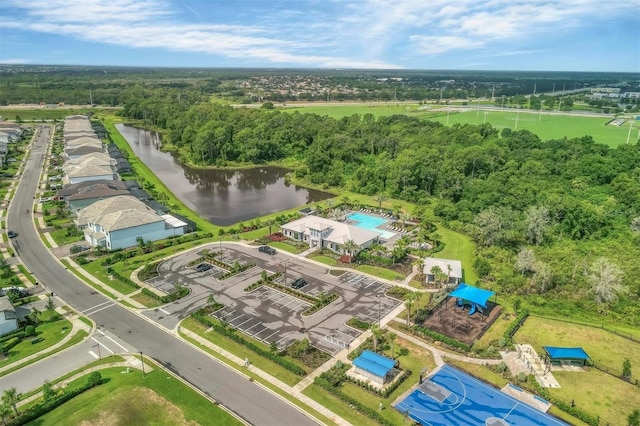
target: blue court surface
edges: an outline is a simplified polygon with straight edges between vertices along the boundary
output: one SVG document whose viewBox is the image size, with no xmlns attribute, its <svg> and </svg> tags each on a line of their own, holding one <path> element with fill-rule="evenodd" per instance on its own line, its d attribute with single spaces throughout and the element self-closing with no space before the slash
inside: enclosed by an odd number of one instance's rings
<svg viewBox="0 0 640 426">
<path fill-rule="evenodd" d="M 563 425 L 567 424 L 522 402 L 482 382 L 467 374 L 448 365 L 444 365 L 436 374 L 425 380 L 422 385 L 394 407 L 403 414 L 407 412 L 410 418 L 425 426 L 477 425 L 496 426 L 512 425 L 517 426 L 540 425 L 551 426 Z"/>
</svg>

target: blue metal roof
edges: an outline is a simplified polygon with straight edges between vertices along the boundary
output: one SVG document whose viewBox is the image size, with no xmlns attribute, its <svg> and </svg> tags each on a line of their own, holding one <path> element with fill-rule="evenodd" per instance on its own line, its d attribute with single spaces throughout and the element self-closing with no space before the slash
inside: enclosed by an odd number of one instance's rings
<svg viewBox="0 0 640 426">
<path fill-rule="evenodd" d="M 377 376 L 384 377 L 395 365 L 395 361 L 383 356 L 369 350 L 365 350 L 360 356 L 353 361 L 354 365 Z"/>
<path fill-rule="evenodd" d="M 552 359 L 581 359 L 586 360 L 591 358 L 588 355 L 581 347 L 575 348 L 567 348 L 557 347 L 543 346 L 543 348 Z"/>
<path fill-rule="evenodd" d="M 462 283 L 457 286 L 455 290 L 448 295 L 451 297 L 455 297 L 475 303 L 485 308 L 486 308 L 486 303 L 489 298 L 495 294 L 494 292 L 487 290 L 482 289 Z"/>
</svg>

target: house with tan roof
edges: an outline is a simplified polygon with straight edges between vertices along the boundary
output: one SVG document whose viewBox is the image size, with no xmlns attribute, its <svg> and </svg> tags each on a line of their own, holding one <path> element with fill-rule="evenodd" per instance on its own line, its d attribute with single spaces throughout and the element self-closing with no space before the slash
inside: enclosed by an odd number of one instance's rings
<svg viewBox="0 0 640 426">
<path fill-rule="evenodd" d="M 77 216 L 74 221 L 78 227 L 84 230 L 85 240 L 93 246 L 101 245 L 111 250 L 130 247 L 137 245 L 139 240 L 145 241 L 154 241 L 184 234 L 187 227 L 186 223 L 170 215 L 159 215 L 145 204 L 132 196 L 118 196 L 98 201 L 83 209 L 78 211 Z"/>
<path fill-rule="evenodd" d="M 346 253 L 342 246 L 348 241 L 354 241 L 359 248 L 363 249 L 379 242 L 379 238 L 383 233 L 357 227 L 341 222 L 310 215 L 297 220 L 282 225 L 281 228 L 283 235 L 294 240 L 308 243 L 310 248 L 326 248 L 340 254 Z"/>
<path fill-rule="evenodd" d="M 104 165 L 81 164 L 64 168 L 65 174 L 63 180 L 64 184 L 73 184 L 85 181 L 102 180 L 116 180 L 117 178 L 112 167 Z"/>
</svg>

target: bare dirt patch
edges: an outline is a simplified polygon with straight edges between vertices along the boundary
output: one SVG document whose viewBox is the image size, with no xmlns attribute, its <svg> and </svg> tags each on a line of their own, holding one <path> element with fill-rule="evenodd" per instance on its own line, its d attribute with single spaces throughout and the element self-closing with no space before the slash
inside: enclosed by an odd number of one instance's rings
<svg viewBox="0 0 640 426">
<path fill-rule="evenodd" d="M 172 404 L 152 390 L 147 388 L 137 387 L 113 396 L 98 413 L 94 418 L 80 422 L 80 426 L 127 426 L 137 424 L 149 424 L 150 417 L 154 418 L 153 424 L 177 426 L 199 426 L 194 422 L 186 420 L 181 409 Z"/>
<path fill-rule="evenodd" d="M 451 298 L 447 298 L 439 306 L 435 308 L 431 316 L 427 318 L 422 325 L 427 328 L 470 345 L 482 336 L 490 326 L 499 317 L 502 307 L 491 302 L 487 302 L 487 309 L 484 309 L 484 314 L 477 312 L 469 316 L 469 304 L 461 309 Z"/>
</svg>

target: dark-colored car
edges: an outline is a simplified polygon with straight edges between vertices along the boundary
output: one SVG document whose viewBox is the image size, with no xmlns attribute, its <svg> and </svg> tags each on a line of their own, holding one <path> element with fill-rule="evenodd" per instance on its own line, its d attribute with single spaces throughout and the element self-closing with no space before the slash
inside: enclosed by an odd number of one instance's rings
<svg viewBox="0 0 640 426">
<path fill-rule="evenodd" d="M 259 249 L 259 251 L 270 255 L 274 255 L 276 254 L 276 250 L 273 248 L 269 246 L 260 246 Z"/>
<path fill-rule="evenodd" d="M 308 283 L 302 278 L 298 278 L 292 283 L 291 287 L 295 289 L 299 289 L 305 286 Z"/>
<path fill-rule="evenodd" d="M 10 238 L 14 238 L 18 236 L 18 234 L 13 231 L 9 230 L 7 233 L 8 237 Z"/>
<path fill-rule="evenodd" d="M 212 265 L 211 265 L 207 263 L 201 263 L 196 267 L 196 271 L 199 272 L 204 272 L 209 270 L 212 269 Z"/>
</svg>

